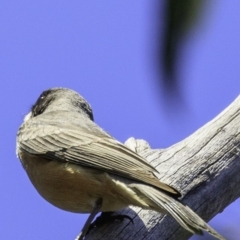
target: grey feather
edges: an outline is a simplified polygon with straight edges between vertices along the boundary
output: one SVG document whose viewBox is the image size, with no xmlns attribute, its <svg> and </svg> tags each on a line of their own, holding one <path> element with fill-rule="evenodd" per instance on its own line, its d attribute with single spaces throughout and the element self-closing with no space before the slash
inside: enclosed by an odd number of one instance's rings
<svg viewBox="0 0 240 240">
<path fill-rule="evenodd" d="M 205 231 L 212 235 L 220 240 L 224 240 L 224 238 L 213 229 L 202 219 L 194 212 L 187 206 L 184 205 L 177 200 L 169 196 L 163 192 L 156 189 L 152 187 L 140 184 L 132 184 L 131 187 L 135 191 L 141 196 L 151 201 L 151 209 L 154 209 L 155 211 L 162 212 L 164 209 L 166 213 L 174 217 L 177 222 L 184 228 L 189 231 L 193 233 L 202 235 L 204 233 L 201 231 Z"/>
<path fill-rule="evenodd" d="M 47 158 L 51 160 L 71 162 L 72 163 L 94 168 L 100 169 L 104 171 L 124 177 L 147 183 L 161 189 L 173 194 L 179 194 L 176 190 L 158 180 L 153 173 L 158 171 L 148 163 L 140 156 L 106 133 L 92 121 L 86 118 L 83 120 L 89 123 L 83 126 L 81 119 L 83 117 L 78 113 L 71 112 L 71 119 L 67 122 L 61 120 L 63 119 L 67 119 L 70 113 L 66 111 L 59 111 L 54 114 L 46 113 L 44 115 L 39 115 L 26 122 L 20 129 L 21 135 L 19 133 L 19 138 L 24 134 L 24 139 L 19 139 L 20 143 L 19 147 L 24 151 Z M 34 129 L 34 134 L 31 130 L 29 133 L 28 129 Z"/>
<path fill-rule="evenodd" d="M 123 199 L 129 197 L 128 202 L 118 201 L 118 195 L 113 201 L 117 201 L 119 205 L 114 205 L 113 209 L 117 209 L 132 204 L 160 212 L 165 212 L 171 215 L 187 230 L 193 233 L 202 234 L 203 230 L 208 232 L 220 240 L 224 239 L 189 208 L 181 203 L 177 200 L 178 191 L 162 182 L 155 176 L 157 170 L 136 153 L 129 149 L 121 143 L 113 138 L 96 124 L 93 121 L 93 115 L 90 105 L 78 94 L 72 90 L 60 88 L 44 91 L 33 106 L 31 112 L 26 116 L 23 124 L 19 129 L 17 137 L 17 153 L 22 156 L 28 156 L 25 160 L 31 160 L 31 164 L 43 162 L 42 167 L 37 175 L 27 166 L 31 176 L 42 183 L 41 177 L 47 172 L 50 183 L 52 179 L 52 174 L 49 174 L 49 165 L 46 168 L 45 161 L 52 166 L 55 173 L 54 178 L 59 172 L 57 165 L 64 167 L 59 170 L 64 172 L 65 175 L 68 171 L 64 166 L 69 165 L 73 166 L 77 169 L 84 169 L 84 171 L 76 171 L 80 180 L 82 176 L 86 182 L 92 181 L 93 185 L 99 187 L 100 183 L 95 181 L 94 177 L 84 175 L 83 172 L 88 173 L 95 169 L 99 172 L 105 173 L 105 179 L 119 191 L 124 194 Z M 81 187 L 78 189 L 85 205 L 82 206 L 81 211 L 92 209 L 92 206 L 89 207 L 89 201 L 95 201 L 96 197 L 92 199 L 85 189 L 85 184 L 81 186 L 78 183 L 82 181 L 77 181 L 76 186 Z M 64 209 L 72 209 L 64 206 L 66 200 L 61 198 L 61 204 L 57 201 L 52 203 Z M 101 197 L 105 196 L 104 189 L 108 189 L 108 185 L 104 187 L 100 187 Z M 43 194 L 51 203 L 53 197 L 56 201 L 55 194 L 49 196 Z M 110 198 L 103 201 L 112 201 L 112 194 Z M 104 210 L 109 212 L 109 206 Z M 57 164 L 59 163 L 70 163 L 72 164 Z M 69 183 L 67 178 L 65 178 L 66 183 Z M 37 164 L 38 168 L 42 164 Z M 60 174 L 60 179 L 64 176 Z M 60 195 L 65 197 L 67 194 Z M 35 186 L 40 187 L 36 183 Z M 77 207 L 79 208 L 77 199 Z"/>
</svg>

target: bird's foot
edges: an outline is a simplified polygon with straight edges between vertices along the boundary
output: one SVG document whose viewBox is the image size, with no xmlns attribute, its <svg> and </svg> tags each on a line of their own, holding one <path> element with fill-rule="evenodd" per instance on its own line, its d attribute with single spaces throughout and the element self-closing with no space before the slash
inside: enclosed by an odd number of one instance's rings
<svg viewBox="0 0 240 240">
<path fill-rule="evenodd" d="M 131 220 L 129 221 L 133 224 L 134 224 L 133 219 L 127 215 L 120 215 L 122 214 L 116 215 L 112 215 L 113 212 L 102 212 L 100 216 L 96 218 L 94 222 L 90 224 L 87 234 L 94 228 L 96 228 L 100 227 L 105 224 L 110 222 L 119 221 L 123 221 L 125 219 Z"/>
</svg>

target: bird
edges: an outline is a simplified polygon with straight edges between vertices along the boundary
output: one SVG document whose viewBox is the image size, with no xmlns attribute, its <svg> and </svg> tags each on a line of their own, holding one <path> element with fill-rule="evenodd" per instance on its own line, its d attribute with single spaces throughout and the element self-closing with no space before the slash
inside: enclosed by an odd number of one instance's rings
<svg viewBox="0 0 240 240">
<path fill-rule="evenodd" d="M 170 215 L 184 228 L 194 234 L 202 234 L 204 230 L 218 239 L 223 240 L 224 238 L 212 228 L 192 210 L 178 200 L 179 194 L 177 190 L 161 181 L 157 177 L 158 171 L 139 155 L 114 138 L 94 122 L 92 109 L 88 102 L 76 91 L 66 88 L 57 87 L 43 91 L 31 108 L 30 112 L 25 116 L 24 120 L 17 133 L 16 149 L 17 155 L 30 180 L 37 191 L 46 201 L 59 208 L 70 212 L 90 214 L 77 239 L 82 240 L 87 234 L 95 216 L 99 213 L 113 212 L 131 206 L 135 206 Z"/>
</svg>

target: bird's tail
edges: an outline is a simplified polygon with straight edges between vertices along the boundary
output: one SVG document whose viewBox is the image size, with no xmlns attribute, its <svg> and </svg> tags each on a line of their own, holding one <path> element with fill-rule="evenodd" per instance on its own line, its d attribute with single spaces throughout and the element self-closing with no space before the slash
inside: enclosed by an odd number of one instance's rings
<svg viewBox="0 0 240 240">
<path fill-rule="evenodd" d="M 213 229 L 202 219 L 194 212 L 188 207 L 184 205 L 170 196 L 152 187 L 144 185 L 136 184 L 138 185 L 133 187 L 141 194 L 144 198 L 148 199 L 152 202 L 151 209 L 159 212 L 163 212 L 162 209 L 168 214 L 175 218 L 178 223 L 184 228 L 189 231 L 193 233 L 202 235 L 204 233 L 201 231 L 205 231 L 220 240 L 226 240 Z"/>
</svg>

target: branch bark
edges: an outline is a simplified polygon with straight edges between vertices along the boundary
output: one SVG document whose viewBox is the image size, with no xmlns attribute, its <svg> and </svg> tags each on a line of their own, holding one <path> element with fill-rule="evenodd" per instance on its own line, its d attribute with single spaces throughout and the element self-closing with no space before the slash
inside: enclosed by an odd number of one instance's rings
<svg viewBox="0 0 240 240">
<path fill-rule="evenodd" d="M 234 102 L 215 118 L 187 138 L 176 144 L 166 149 L 151 149 L 147 142 L 131 138 L 125 143 L 128 147 L 137 152 L 149 162 L 159 170 L 159 179 L 177 189 L 182 195 L 181 201 L 190 207 L 207 222 L 240 196 L 240 129 L 240 96 Z M 116 214 L 127 214 L 135 220 L 133 225 L 127 219 L 122 222 L 106 224 L 100 228 L 94 230 L 85 238 L 93 240 L 128 239 L 139 239 L 184 240 L 189 238 L 192 234 L 185 230 L 170 216 L 163 215 L 153 211 L 144 210 L 134 207 L 130 207 L 119 212 Z"/>
</svg>

